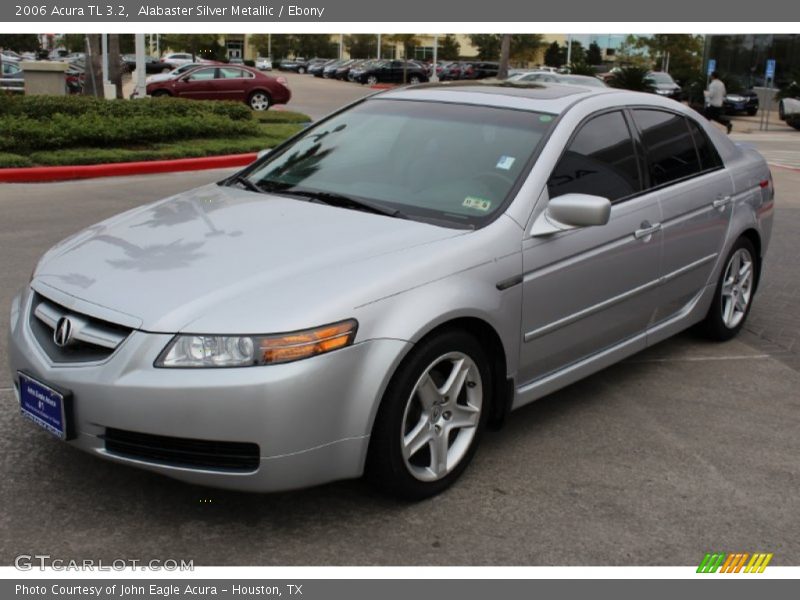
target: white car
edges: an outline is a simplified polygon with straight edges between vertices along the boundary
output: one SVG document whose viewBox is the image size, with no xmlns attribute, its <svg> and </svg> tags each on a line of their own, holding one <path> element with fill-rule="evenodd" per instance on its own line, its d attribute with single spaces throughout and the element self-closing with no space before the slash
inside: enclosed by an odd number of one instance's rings
<svg viewBox="0 0 800 600">
<path fill-rule="evenodd" d="M 195 62 L 193 55 L 190 53 L 169 53 L 162 56 L 161 61 L 174 65 L 182 65 L 188 63 Z"/>
<path fill-rule="evenodd" d="M 189 62 L 167 72 L 152 75 L 146 78 L 146 83 L 148 84 L 168 80 L 176 77 L 196 67 L 202 66 L 206 64 L 205 62 Z"/>
<path fill-rule="evenodd" d="M 255 63 L 255 67 L 260 70 L 265 71 L 263 70 L 271 71 L 273 67 L 271 58 L 265 57 L 257 57 Z"/>
</svg>

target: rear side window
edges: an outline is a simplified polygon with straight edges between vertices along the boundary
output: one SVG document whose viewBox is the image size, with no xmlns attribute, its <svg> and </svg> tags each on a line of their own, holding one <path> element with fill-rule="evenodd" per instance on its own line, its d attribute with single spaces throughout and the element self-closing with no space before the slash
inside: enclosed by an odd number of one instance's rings
<svg viewBox="0 0 800 600">
<path fill-rule="evenodd" d="M 704 171 L 722 167 L 722 161 L 716 149 L 711 141 L 699 125 L 691 119 L 687 119 L 700 159 L 701 167 Z"/>
<path fill-rule="evenodd" d="M 642 141 L 647 151 L 652 185 L 657 186 L 688 177 L 703 171 L 694 141 L 685 117 L 676 114 L 658 110 L 638 109 L 633 111 L 635 121 L 642 134 Z"/>
<path fill-rule="evenodd" d="M 583 125 L 571 142 L 556 166 L 548 181 L 549 198 L 553 198 L 569 193 L 579 193 L 603 196 L 613 202 L 637 193 L 642 190 L 637 159 L 632 139 L 624 117 L 621 112 L 615 111 L 594 117 Z"/>
</svg>

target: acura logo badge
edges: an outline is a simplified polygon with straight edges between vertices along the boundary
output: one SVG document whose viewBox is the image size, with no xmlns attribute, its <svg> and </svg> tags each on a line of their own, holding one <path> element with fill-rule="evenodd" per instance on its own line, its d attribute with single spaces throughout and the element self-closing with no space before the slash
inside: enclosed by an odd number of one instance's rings
<svg viewBox="0 0 800 600">
<path fill-rule="evenodd" d="M 53 339 L 55 344 L 60 347 L 64 347 L 70 344 L 72 340 L 73 330 L 73 325 L 69 318 L 65 317 L 61 317 L 58 321 L 54 330 Z"/>
</svg>

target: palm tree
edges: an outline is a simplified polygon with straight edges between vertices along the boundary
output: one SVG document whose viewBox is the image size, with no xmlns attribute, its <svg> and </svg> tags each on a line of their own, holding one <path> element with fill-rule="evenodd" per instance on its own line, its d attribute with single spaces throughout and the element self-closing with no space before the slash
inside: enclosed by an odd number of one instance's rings
<svg viewBox="0 0 800 600">
<path fill-rule="evenodd" d="M 613 74 L 609 81 L 610 86 L 616 88 L 634 91 L 649 92 L 653 89 L 651 84 L 648 79 L 648 70 L 644 68 L 636 66 L 629 66 L 621 68 Z"/>
</svg>

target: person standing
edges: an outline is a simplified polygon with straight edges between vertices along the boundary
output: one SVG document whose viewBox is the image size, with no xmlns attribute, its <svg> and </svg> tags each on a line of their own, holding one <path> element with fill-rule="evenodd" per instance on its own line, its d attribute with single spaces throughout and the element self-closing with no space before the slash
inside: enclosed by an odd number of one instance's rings
<svg viewBox="0 0 800 600">
<path fill-rule="evenodd" d="M 731 121 L 724 116 L 723 102 L 727 94 L 725 85 L 720 79 L 718 74 L 715 70 L 710 76 L 711 80 L 705 94 L 707 104 L 705 112 L 706 118 L 711 121 L 716 121 L 726 127 L 727 133 L 730 134 L 732 127 Z"/>
</svg>

